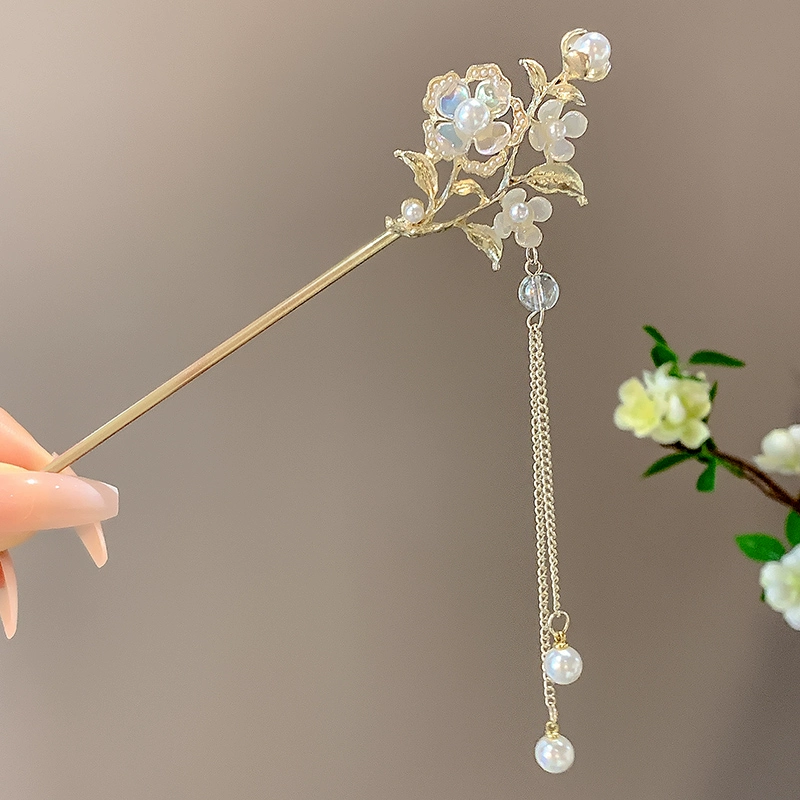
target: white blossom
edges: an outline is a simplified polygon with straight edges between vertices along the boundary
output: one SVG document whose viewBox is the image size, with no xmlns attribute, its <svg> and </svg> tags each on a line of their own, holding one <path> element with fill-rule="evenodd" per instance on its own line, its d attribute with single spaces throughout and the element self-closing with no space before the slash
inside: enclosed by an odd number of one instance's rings
<svg viewBox="0 0 800 800">
<path fill-rule="evenodd" d="M 711 411 L 710 386 L 703 376 L 676 376 L 668 374 L 672 364 L 664 364 L 653 372 L 644 372 L 643 382 L 633 377 L 619 387 L 620 404 L 615 411 L 614 422 L 621 430 L 630 430 L 639 438 L 649 437 L 661 444 L 674 444 L 679 442 L 689 449 L 698 449 L 710 436 L 710 431 L 705 421 Z"/>
<path fill-rule="evenodd" d="M 763 564 L 760 575 L 760 584 L 764 590 L 765 602 L 772 608 L 782 614 L 787 623 L 796 630 L 800 630 L 800 544 L 785 555 L 778 561 L 773 561 Z"/>
<path fill-rule="evenodd" d="M 756 464 L 763 470 L 788 475 L 800 474 L 800 425 L 793 425 L 786 429 L 774 429 L 763 438 L 761 446 L 763 453 L 755 457 Z"/>
</svg>

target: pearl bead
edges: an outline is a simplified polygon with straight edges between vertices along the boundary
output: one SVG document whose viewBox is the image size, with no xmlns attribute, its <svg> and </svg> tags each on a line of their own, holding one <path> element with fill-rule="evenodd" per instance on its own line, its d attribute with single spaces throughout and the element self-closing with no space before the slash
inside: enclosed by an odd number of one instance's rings
<svg viewBox="0 0 800 800">
<path fill-rule="evenodd" d="M 508 209 L 507 212 L 509 218 L 512 223 L 517 224 L 524 222 L 530 214 L 530 209 L 526 203 L 522 202 L 512 204 Z"/>
<path fill-rule="evenodd" d="M 470 98 L 462 102 L 456 109 L 454 115 L 454 123 L 458 130 L 466 135 L 471 136 L 487 125 L 490 120 L 490 112 L 485 104 L 474 98 Z"/>
<path fill-rule="evenodd" d="M 565 737 L 560 734 L 551 738 L 546 735 L 539 739 L 535 747 L 535 758 L 540 767 L 549 773 L 557 774 L 565 771 L 574 763 L 574 748 L 571 742 Z"/>
<path fill-rule="evenodd" d="M 559 648 L 555 647 L 546 653 L 544 659 L 544 669 L 550 680 L 559 685 L 567 685 L 576 681 L 581 676 L 583 664 L 580 654 L 572 647 Z"/>
<path fill-rule="evenodd" d="M 425 210 L 422 202 L 417 199 L 408 199 L 403 202 L 401 208 L 401 213 L 405 220 L 412 224 L 416 224 L 422 220 L 425 214 Z"/>
<path fill-rule="evenodd" d="M 589 32 L 578 38 L 571 47 L 571 49 L 582 53 L 588 57 L 588 69 L 598 69 L 602 67 L 609 61 L 611 53 L 611 46 L 609 41 L 603 34 L 596 32 Z"/>
</svg>

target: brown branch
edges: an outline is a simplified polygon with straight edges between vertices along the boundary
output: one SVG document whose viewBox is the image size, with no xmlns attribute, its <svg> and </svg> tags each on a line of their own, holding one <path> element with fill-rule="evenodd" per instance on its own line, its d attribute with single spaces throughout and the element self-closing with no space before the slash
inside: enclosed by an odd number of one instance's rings
<svg viewBox="0 0 800 800">
<path fill-rule="evenodd" d="M 741 477 L 754 485 L 768 498 L 800 513 L 800 496 L 794 497 L 778 483 L 754 464 L 746 460 L 719 450 L 715 447 L 709 447 L 708 452 L 719 461 L 729 464 L 739 473 Z M 687 448 L 680 443 L 666 446 L 678 451 L 695 454 L 697 451 Z"/>
</svg>

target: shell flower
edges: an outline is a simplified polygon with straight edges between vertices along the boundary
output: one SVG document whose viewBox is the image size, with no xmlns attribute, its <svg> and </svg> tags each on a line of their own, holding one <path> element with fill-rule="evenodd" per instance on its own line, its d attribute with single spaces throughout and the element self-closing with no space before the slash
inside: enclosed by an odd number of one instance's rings
<svg viewBox="0 0 800 800">
<path fill-rule="evenodd" d="M 525 190 L 520 188 L 511 189 L 504 197 L 501 204 L 503 210 L 494 217 L 493 230 L 503 239 L 508 238 L 513 231 L 517 244 L 523 247 L 538 247 L 542 240 L 542 232 L 534 223 L 547 221 L 552 214 L 552 204 L 545 197 L 535 197 L 526 202 L 527 198 Z"/>
<path fill-rule="evenodd" d="M 564 103 L 558 100 L 551 99 L 541 105 L 537 114 L 537 120 L 532 121 L 530 126 L 529 139 L 532 147 L 538 151 L 543 151 L 548 159 L 557 162 L 565 162 L 570 160 L 575 152 L 575 147 L 568 139 L 581 137 L 585 132 L 588 125 L 588 121 L 585 115 L 578 111 L 570 111 L 561 118 Z"/>
<path fill-rule="evenodd" d="M 490 156 L 484 161 L 463 159 L 464 171 L 486 177 L 492 175 L 507 159 L 508 149 L 520 143 L 528 124 L 522 101 L 511 95 L 511 84 L 496 64 L 470 66 L 464 79 L 453 71 L 430 81 L 423 103 L 423 108 L 430 116 L 423 124 L 426 147 L 434 159 L 451 161 L 466 156 L 472 146 L 481 156 Z M 511 123 L 501 120 L 511 109 L 512 113 Z M 477 81 L 473 94 L 468 84 Z"/>
</svg>

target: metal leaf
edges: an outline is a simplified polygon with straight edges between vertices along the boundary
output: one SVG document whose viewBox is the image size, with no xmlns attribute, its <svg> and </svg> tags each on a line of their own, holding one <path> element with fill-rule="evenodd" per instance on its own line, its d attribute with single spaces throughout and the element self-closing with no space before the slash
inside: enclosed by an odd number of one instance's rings
<svg viewBox="0 0 800 800">
<path fill-rule="evenodd" d="M 575 169 L 565 163 L 553 162 L 549 162 L 533 168 L 522 180 L 536 190 L 546 194 L 561 193 L 576 198 L 580 206 L 586 205 L 588 201 L 584 193 L 584 185 L 582 179 Z"/>
<path fill-rule="evenodd" d="M 585 106 L 586 102 L 583 94 L 578 88 L 571 84 L 567 83 L 561 83 L 551 88 L 549 93 L 558 100 L 565 103 L 572 102 L 579 106 Z"/>
<path fill-rule="evenodd" d="M 466 196 L 470 194 L 478 195 L 482 200 L 487 198 L 483 189 L 474 179 L 463 179 L 458 181 L 453 185 L 452 190 L 453 193 L 460 196 Z"/>
<path fill-rule="evenodd" d="M 546 72 L 542 65 L 536 61 L 531 59 L 521 59 L 519 62 L 526 71 L 532 88 L 536 96 L 540 96 L 547 85 L 547 77 Z"/>
<path fill-rule="evenodd" d="M 578 28 L 566 33 L 561 40 L 561 48 L 562 56 L 566 56 L 569 51 L 571 45 L 581 36 L 587 32 L 587 29 Z"/>
<path fill-rule="evenodd" d="M 484 224 L 467 223 L 462 226 L 470 242 L 484 253 L 489 258 L 492 263 L 492 268 L 497 271 L 501 265 L 499 263 L 502 256 L 503 248 L 503 244 L 501 239 L 494 229 Z"/>
<path fill-rule="evenodd" d="M 438 191 L 438 174 L 435 166 L 432 160 L 424 154 L 411 151 L 396 150 L 394 153 L 395 157 L 399 158 L 412 169 L 416 183 L 427 195 L 431 199 L 435 198 Z"/>
</svg>

